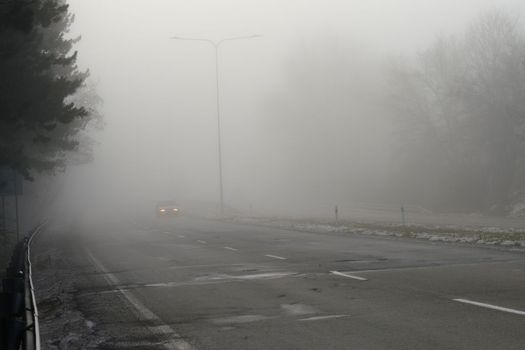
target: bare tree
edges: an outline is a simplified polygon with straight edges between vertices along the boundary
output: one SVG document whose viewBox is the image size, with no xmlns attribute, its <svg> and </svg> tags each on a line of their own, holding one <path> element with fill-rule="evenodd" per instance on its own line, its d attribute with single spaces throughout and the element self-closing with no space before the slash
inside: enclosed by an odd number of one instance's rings
<svg viewBox="0 0 525 350">
<path fill-rule="evenodd" d="M 420 54 L 413 64 L 396 64 L 390 66 L 390 101 L 399 131 L 395 142 L 402 151 L 400 158 L 401 176 L 413 179 L 414 170 L 419 164 L 428 167 L 428 173 L 419 173 L 421 186 L 415 192 L 434 187 L 439 194 L 433 203 L 451 209 L 478 210 L 501 210 L 506 206 L 517 191 L 521 192 L 521 182 L 515 178 L 523 174 L 524 161 L 522 136 L 525 114 L 525 41 L 516 19 L 502 12 L 493 11 L 483 15 L 473 22 L 463 36 L 437 39 L 431 47 Z"/>
</svg>

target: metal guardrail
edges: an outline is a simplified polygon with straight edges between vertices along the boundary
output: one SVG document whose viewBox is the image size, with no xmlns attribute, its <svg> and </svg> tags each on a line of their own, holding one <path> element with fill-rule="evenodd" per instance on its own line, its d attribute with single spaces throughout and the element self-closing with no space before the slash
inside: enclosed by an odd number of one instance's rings
<svg viewBox="0 0 525 350">
<path fill-rule="evenodd" d="M 40 224 L 28 233 L 25 238 L 16 245 L 5 277 L 2 281 L 2 291 L 0 295 L 0 348 L 8 350 L 40 350 L 40 338 L 38 317 L 38 313 L 34 291 L 34 287 L 32 279 L 31 258 L 31 243 L 33 239 L 41 230 L 44 224 Z"/>
</svg>

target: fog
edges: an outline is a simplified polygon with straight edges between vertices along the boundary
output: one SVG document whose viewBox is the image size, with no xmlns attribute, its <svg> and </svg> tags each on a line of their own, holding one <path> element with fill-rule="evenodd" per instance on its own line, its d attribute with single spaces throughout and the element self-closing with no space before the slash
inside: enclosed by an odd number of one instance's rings
<svg viewBox="0 0 525 350">
<path fill-rule="evenodd" d="M 480 0 L 311 1 L 287 0 L 199 1 L 69 0 L 70 10 L 76 17 L 70 35 L 83 37 L 77 45 L 80 68 L 89 69 L 99 95 L 104 101 L 101 111 L 105 118 L 105 129 L 91 133 L 97 143 L 93 163 L 70 167 L 62 179 L 63 207 L 85 213 L 117 215 L 152 211 L 155 201 L 171 199 L 189 207 L 196 204 L 215 210 L 219 201 L 215 59 L 213 46 L 205 42 L 176 40 L 169 37 L 201 38 L 215 41 L 231 37 L 259 35 L 253 38 L 224 42 L 219 49 L 219 92 L 223 162 L 224 202 L 229 210 L 290 214 L 321 212 L 328 214 L 334 205 L 349 206 L 357 203 L 424 204 L 392 187 L 393 127 L 386 96 L 385 62 L 396 57 L 416 57 L 440 36 L 461 35 L 471 21 L 484 12 L 495 9 L 523 17 L 525 5 L 521 0 L 498 1 Z"/>
</svg>

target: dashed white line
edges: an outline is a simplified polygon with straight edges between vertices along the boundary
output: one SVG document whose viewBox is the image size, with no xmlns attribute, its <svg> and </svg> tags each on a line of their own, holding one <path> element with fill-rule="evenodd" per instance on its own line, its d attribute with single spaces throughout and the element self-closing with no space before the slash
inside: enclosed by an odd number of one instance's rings
<svg viewBox="0 0 525 350">
<path fill-rule="evenodd" d="M 196 350 L 190 344 L 183 340 L 179 334 L 172 328 L 164 323 L 160 318 L 137 299 L 129 290 L 126 290 L 118 286 L 122 284 L 120 280 L 113 274 L 109 272 L 103 264 L 86 248 L 86 252 L 94 266 L 104 273 L 104 279 L 111 285 L 115 286 L 116 288 L 136 310 L 141 318 L 146 321 L 158 324 L 156 325 L 146 326 L 153 334 L 168 338 L 166 342 L 163 343 L 164 347 L 171 350 Z"/>
<path fill-rule="evenodd" d="M 525 315 L 525 311 L 507 308 L 489 304 L 473 301 L 465 299 L 453 299 L 453 301 L 469 304 L 477 306 L 495 310 L 511 313 L 521 315 Z"/>
<path fill-rule="evenodd" d="M 178 235 L 178 238 L 185 238 L 185 236 L 183 235 Z"/>
<path fill-rule="evenodd" d="M 286 260 L 286 258 L 284 257 L 282 257 L 274 255 L 272 255 L 268 254 L 264 256 L 268 257 L 281 260 Z"/>
<path fill-rule="evenodd" d="M 366 281 L 368 279 L 361 277 L 357 276 L 348 274 L 347 273 L 343 273 L 338 271 L 330 271 L 331 274 L 344 277 L 350 278 L 362 281 Z"/>
<path fill-rule="evenodd" d="M 197 242 L 203 244 L 207 244 L 207 242 L 202 240 L 197 240 Z"/>
<path fill-rule="evenodd" d="M 226 246 L 222 248 L 233 251 L 238 251 L 238 249 L 231 247 Z"/>
<path fill-rule="evenodd" d="M 328 315 L 326 316 L 317 316 L 306 318 L 300 319 L 297 321 L 315 321 L 322 320 L 333 319 L 347 317 L 350 315 Z"/>
</svg>

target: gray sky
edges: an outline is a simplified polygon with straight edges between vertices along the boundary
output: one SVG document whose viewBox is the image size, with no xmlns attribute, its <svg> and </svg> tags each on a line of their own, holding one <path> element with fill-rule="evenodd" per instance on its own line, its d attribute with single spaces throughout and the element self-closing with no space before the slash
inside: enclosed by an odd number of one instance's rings
<svg viewBox="0 0 525 350">
<path fill-rule="evenodd" d="M 369 54 L 378 61 L 385 55 L 409 55 L 428 46 L 436 36 L 460 33 L 468 22 L 484 11 L 496 8 L 524 17 L 525 2 L 517 0 L 367 0 L 325 1 L 273 0 L 193 0 L 189 1 L 163 0 L 69 0 L 71 11 L 77 16 L 71 34 L 83 36 L 79 46 L 79 66 L 90 69 L 92 79 L 98 82 L 98 90 L 105 103 L 103 110 L 107 125 L 96 137 L 99 142 L 93 164 L 71 170 L 67 188 L 97 202 L 111 203 L 169 198 L 189 198 L 214 202 L 217 197 L 217 163 L 214 64 L 213 49 L 207 43 L 169 40 L 172 35 L 217 39 L 233 36 L 259 34 L 260 38 L 225 43 L 220 52 L 220 63 L 225 189 L 226 201 L 242 208 L 259 202 L 263 205 L 282 200 L 282 189 L 297 178 L 297 174 L 283 174 L 283 162 L 289 161 L 280 136 L 272 128 L 276 117 L 266 108 L 275 94 L 287 95 L 290 65 L 303 65 L 302 53 L 319 51 L 318 56 L 329 55 L 332 48 L 351 46 Z M 378 120 L 354 118 L 345 125 L 354 132 L 353 141 L 341 154 L 357 164 L 355 185 L 369 173 L 376 172 L 386 159 L 381 150 L 389 145 L 380 143 L 385 130 L 378 128 Z M 320 161 L 320 177 L 333 163 Z M 325 202 L 340 200 L 330 197 L 336 190 L 326 192 Z M 304 74 L 314 76 L 305 63 Z M 363 158 L 363 148 L 372 153 Z M 376 135 L 362 134 L 365 129 Z M 320 152 L 319 160 L 328 156 Z M 288 147 L 302 147 L 299 143 Z"/>
</svg>

